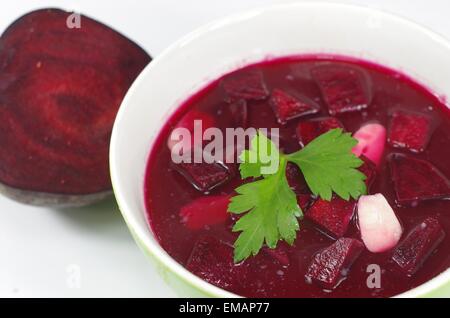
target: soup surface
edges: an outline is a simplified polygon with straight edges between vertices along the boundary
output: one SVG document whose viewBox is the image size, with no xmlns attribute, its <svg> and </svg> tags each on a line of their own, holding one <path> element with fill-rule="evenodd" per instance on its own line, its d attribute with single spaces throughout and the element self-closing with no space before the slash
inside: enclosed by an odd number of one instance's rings
<svg viewBox="0 0 450 318">
<path fill-rule="evenodd" d="M 450 113 L 442 101 L 426 89 L 400 73 L 366 62 L 338 57 L 309 56 L 280 58 L 248 66 L 216 80 L 184 102 L 164 126 L 150 154 L 145 180 L 145 194 L 149 223 L 162 247 L 178 262 L 206 281 L 240 295 L 251 297 L 389 297 L 416 287 L 447 269 L 450 264 L 450 234 L 450 218 L 449 182 L 450 172 Z M 238 264 L 233 264 L 233 245 L 239 233 L 231 232 L 237 216 L 226 212 L 229 197 L 235 195 L 234 189 L 248 180 L 242 181 L 235 163 L 213 167 L 207 164 L 192 167 L 175 165 L 172 160 L 168 140 L 173 129 L 182 126 L 192 131 L 194 119 L 202 120 L 203 128 L 218 127 L 223 131 L 231 127 L 279 128 L 280 150 L 285 153 L 291 153 L 300 149 L 309 141 L 308 133 L 326 132 L 327 123 L 334 123 L 329 128 L 343 127 L 345 131 L 353 133 L 368 123 L 379 123 L 387 129 L 387 136 L 383 153 L 378 165 L 370 164 L 375 174 L 368 188 L 368 194 L 382 193 L 393 209 L 403 231 L 399 243 L 386 251 L 374 253 L 365 248 L 342 268 L 338 280 L 330 284 L 323 284 L 307 275 L 316 256 L 331 246 L 339 237 L 352 238 L 362 242 L 356 203 L 347 208 L 332 201 L 332 209 L 322 210 L 295 167 L 288 167 L 289 183 L 296 194 L 305 216 L 299 219 L 300 229 L 292 246 L 280 241 L 274 250 L 265 247 L 256 255 Z M 338 231 L 321 223 L 320 219 L 306 216 L 313 206 L 318 212 L 339 214 L 345 209 L 350 209 L 349 225 Z M 422 233 L 423 228 L 431 225 L 423 220 L 429 220 L 439 228 L 433 233 Z M 304 122 L 316 123 L 313 129 L 306 125 L 299 127 Z M 304 104 L 303 114 L 293 110 Z M 288 103 L 297 105 L 290 109 L 281 108 Z M 395 157 L 400 164 L 394 165 Z"/>
</svg>

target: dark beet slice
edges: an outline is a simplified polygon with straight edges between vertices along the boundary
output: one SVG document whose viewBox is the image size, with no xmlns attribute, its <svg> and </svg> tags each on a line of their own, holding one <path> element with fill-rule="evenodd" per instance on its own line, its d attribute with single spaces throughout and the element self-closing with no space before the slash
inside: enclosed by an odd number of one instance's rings
<svg viewBox="0 0 450 318">
<path fill-rule="evenodd" d="M 245 263 L 235 265 L 233 261 L 233 248 L 225 243 L 211 236 L 202 236 L 197 241 L 187 262 L 186 268 L 194 274 L 207 282 L 222 288 L 234 291 L 240 287 L 242 279 L 247 274 L 247 268 Z"/>
<path fill-rule="evenodd" d="M 248 113 L 247 102 L 242 99 L 237 101 L 230 104 L 229 107 L 231 114 L 233 118 L 234 124 L 238 127 L 246 128 L 247 127 L 248 117 Z"/>
<path fill-rule="evenodd" d="M 209 196 L 201 197 L 189 203 L 181 208 L 180 215 L 182 221 L 189 229 L 197 230 L 205 227 L 206 226 L 222 223 L 226 221 L 229 216 L 227 210 L 230 199 L 230 195 L 221 195 L 219 196 Z"/>
<path fill-rule="evenodd" d="M 413 276 L 417 271 L 431 254 L 443 240 L 445 236 L 445 232 L 437 219 L 433 217 L 429 217 L 412 229 L 405 239 L 397 246 L 393 254 L 392 259 L 407 276 Z"/>
<path fill-rule="evenodd" d="M 18 19 L 4 32 L 0 39 L 0 92 L 1 96 L 0 117 L 3 123 L 0 132 L 0 171 L 1 191 L 13 199 L 27 203 L 41 205 L 84 205 L 105 197 L 111 192 L 108 162 L 109 140 L 114 119 L 119 106 L 130 85 L 151 59 L 140 47 L 110 28 L 85 16 L 81 16 L 82 29 L 67 29 L 66 20 L 71 13 L 55 9 L 44 9 L 32 12 Z"/>
<path fill-rule="evenodd" d="M 346 233 L 350 222 L 354 214 L 357 202 L 353 200 L 346 201 L 338 197 L 333 197 L 331 201 L 327 201 L 319 198 L 307 211 L 305 215 L 306 217 L 315 223 L 328 234 L 329 234 L 335 238 L 340 238 Z"/>
<path fill-rule="evenodd" d="M 413 152 L 418 153 L 423 152 L 426 148 L 433 132 L 433 127 L 431 119 L 427 115 L 412 112 L 402 111 L 395 111 L 391 116 L 391 121 L 389 131 L 388 142 L 394 147 L 401 148 L 405 148 Z"/>
<path fill-rule="evenodd" d="M 375 164 L 373 162 L 363 155 L 361 155 L 360 158 L 364 162 L 362 166 L 360 166 L 358 170 L 362 172 L 366 177 L 366 178 L 365 182 L 368 189 L 370 188 L 374 181 L 376 177 L 377 173 L 377 168 Z"/>
<path fill-rule="evenodd" d="M 280 124 L 285 124 L 289 120 L 302 116 L 314 114 L 320 112 L 320 106 L 313 101 L 307 98 L 296 93 L 291 92 L 287 92 L 283 90 L 279 89 L 273 89 L 270 99 L 270 103 L 277 119 Z"/>
<path fill-rule="evenodd" d="M 229 170 L 227 166 L 219 162 L 208 163 L 204 162 L 200 163 L 190 162 L 192 163 L 181 162 L 183 163 L 173 164 L 173 167 L 182 175 L 198 190 L 204 193 L 207 193 L 213 189 L 229 180 L 231 175 Z"/>
<path fill-rule="evenodd" d="M 341 238 L 335 242 L 335 243 L 319 252 L 314 256 L 305 276 L 306 280 L 314 282 L 327 290 L 331 290 L 335 288 L 345 279 L 352 264 L 359 256 L 364 249 L 364 244 L 355 239 L 349 238 Z"/>
<path fill-rule="evenodd" d="M 341 113 L 359 111 L 368 107 L 372 99 L 372 95 L 370 87 L 370 79 L 367 73 L 358 68 L 338 65 L 327 65 L 325 64 L 314 68 L 311 72 L 312 76 L 320 88 L 323 98 L 328 107 L 330 115 L 335 115 Z"/>
<path fill-rule="evenodd" d="M 232 73 L 228 75 L 222 79 L 221 84 L 224 90 L 227 95 L 226 101 L 231 102 L 237 101 L 241 99 L 248 100 L 264 100 L 269 96 L 269 92 L 264 81 L 262 73 L 258 70 L 254 69 L 248 70 L 239 70 Z"/>
<path fill-rule="evenodd" d="M 450 180 L 432 164 L 430 162 L 402 154 L 393 154 L 390 158 L 391 175 L 393 180 L 398 204 L 402 205 L 415 204 L 421 201 L 426 200 L 448 198 L 450 197 Z"/>
<path fill-rule="evenodd" d="M 339 128 L 345 129 L 342 123 L 337 119 L 333 117 L 325 117 L 323 118 L 319 118 L 311 120 L 299 122 L 296 131 L 297 137 L 300 143 L 303 147 L 316 138 L 332 129 Z"/>
</svg>

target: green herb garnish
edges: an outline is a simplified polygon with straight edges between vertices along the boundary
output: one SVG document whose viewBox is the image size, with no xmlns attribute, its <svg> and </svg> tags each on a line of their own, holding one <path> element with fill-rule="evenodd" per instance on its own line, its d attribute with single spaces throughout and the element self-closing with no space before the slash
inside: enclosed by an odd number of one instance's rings
<svg viewBox="0 0 450 318">
<path fill-rule="evenodd" d="M 286 167 L 288 162 L 296 164 L 301 170 L 312 193 L 328 201 L 332 198 L 333 192 L 345 200 L 352 198 L 356 199 L 366 193 L 365 175 L 356 169 L 362 165 L 363 161 L 356 157 L 351 151 L 358 142 L 348 133 L 343 133 L 342 129 L 333 129 L 315 139 L 302 149 L 294 153 L 287 155 L 280 152 L 274 143 L 261 133 L 253 137 L 249 150 L 245 150 L 240 154 L 241 163 L 239 168 L 242 179 L 253 178 L 253 182 L 247 183 L 235 189 L 237 195 L 232 198 L 228 208 L 229 212 L 237 214 L 247 213 L 236 222 L 233 228 L 233 232 L 241 232 L 234 245 L 234 262 L 239 262 L 259 252 L 264 243 L 270 248 L 275 248 L 279 240 L 285 240 L 290 246 L 294 243 L 299 226 L 298 219 L 303 216 L 302 209 L 297 205 L 296 195 L 289 186 L 286 176 Z M 274 160 L 278 161 L 277 169 L 268 169 L 274 164 Z"/>
</svg>

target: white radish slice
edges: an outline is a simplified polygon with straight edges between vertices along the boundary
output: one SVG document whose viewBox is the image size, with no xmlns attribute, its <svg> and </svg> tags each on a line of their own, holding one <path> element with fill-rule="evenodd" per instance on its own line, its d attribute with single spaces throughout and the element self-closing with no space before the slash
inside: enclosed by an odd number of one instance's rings
<svg viewBox="0 0 450 318">
<path fill-rule="evenodd" d="M 358 140 L 358 144 L 353 148 L 352 152 L 358 157 L 363 155 L 377 165 L 380 163 L 384 150 L 386 142 L 386 128 L 378 123 L 370 123 L 372 124 L 367 124 L 362 127 L 352 136 Z"/>
<path fill-rule="evenodd" d="M 396 246 L 400 239 L 403 231 L 400 223 L 395 213 L 385 198 L 382 194 L 377 194 L 373 195 L 360 196 L 358 203 L 358 220 L 362 239 L 366 247 L 370 252 L 377 253 L 386 251 Z"/>
</svg>

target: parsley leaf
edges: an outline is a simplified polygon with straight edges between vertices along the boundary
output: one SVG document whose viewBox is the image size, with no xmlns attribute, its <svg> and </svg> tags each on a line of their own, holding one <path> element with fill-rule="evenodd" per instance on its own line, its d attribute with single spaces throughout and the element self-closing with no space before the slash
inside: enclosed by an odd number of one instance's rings
<svg viewBox="0 0 450 318">
<path fill-rule="evenodd" d="M 364 163 L 350 151 L 358 142 L 348 134 L 339 129 L 334 129 L 318 137 L 301 150 L 289 155 L 282 154 L 270 140 L 260 133 L 253 137 L 249 150 L 244 150 L 241 154 L 240 172 L 242 179 L 254 178 L 254 181 L 242 185 L 235 189 L 237 195 L 231 198 L 227 211 L 237 214 L 247 213 L 236 222 L 233 228 L 233 232 L 241 232 L 234 245 L 234 259 L 236 263 L 258 253 L 264 244 L 271 248 L 275 248 L 280 239 L 292 245 L 294 243 L 299 226 L 298 219 L 303 216 L 302 211 L 297 203 L 296 195 L 289 186 L 286 176 L 286 165 L 290 162 L 299 166 L 311 191 L 326 200 L 331 200 L 333 192 L 346 200 L 352 198 L 356 199 L 366 192 L 365 175 L 356 169 Z"/>
<path fill-rule="evenodd" d="M 355 199 L 366 193 L 366 186 L 364 182 L 366 176 L 361 172 L 356 169 L 362 165 L 363 161 L 355 156 L 351 151 L 353 147 L 357 145 L 357 140 L 352 137 L 350 133 L 343 133 L 342 129 L 334 129 L 318 137 L 301 150 L 288 156 L 288 160 L 294 163 L 300 168 L 311 191 L 325 200 L 331 201 L 333 191 L 342 198 L 348 201 L 351 197 Z"/>
<path fill-rule="evenodd" d="M 291 244 L 294 242 L 299 225 L 297 219 L 303 214 L 297 203 L 295 194 L 290 188 L 285 175 L 285 167 L 287 163 L 286 159 L 280 155 L 280 165 L 275 174 L 265 175 L 262 179 L 242 185 L 235 190 L 238 194 L 231 199 L 228 210 L 233 213 L 237 214 L 250 211 L 238 220 L 233 228 L 233 232 L 242 231 L 235 243 L 234 261 L 239 262 L 249 257 L 258 253 L 264 243 L 271 248 L 275 248 L 280 238 Z"/>
</svg>

